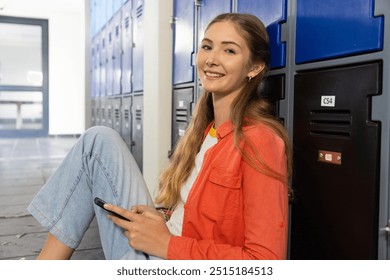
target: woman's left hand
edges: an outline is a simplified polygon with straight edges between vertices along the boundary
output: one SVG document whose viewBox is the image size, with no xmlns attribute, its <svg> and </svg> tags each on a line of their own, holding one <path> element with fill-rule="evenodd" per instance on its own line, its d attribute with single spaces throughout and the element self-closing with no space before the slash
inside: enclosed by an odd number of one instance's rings
<svg viewBox="0 0 390 280">
<path fill-rule="evenodd" d="M 131 211 L 125 209 L 111 204 L 105 204 L 105 208 L 123 216 L 131 221 L 127 221 L 112 215 L 108 216 L 116 225 L 124 229 L 124 233 L 129 241 L 129 245 L 136 250 L 165 259 L 167 258 L 168 247 L 171 235 L 165 223 L 165 221 L 157 211 L 149 206 L 143 205 L 134 206 Z"/>
</svg>

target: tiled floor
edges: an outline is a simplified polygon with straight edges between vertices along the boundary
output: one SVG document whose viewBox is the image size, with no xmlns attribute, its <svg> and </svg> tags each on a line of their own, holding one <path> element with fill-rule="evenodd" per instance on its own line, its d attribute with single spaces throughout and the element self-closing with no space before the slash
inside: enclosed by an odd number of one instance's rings
<svg viewBox="0 0 390 280">
<path fill-rule="evenodd" d="M 0 259 L 35 259 L 42 247 L 48 233 L 42 227 L 27 211 L 26 208 L 36 193 L 57 168 L 65 156 L 77 139 L 76 137 L 50 137 L 48 138 L 31 138 L 9 139 L 0 139 Z M 96 224 L 94 221 L 87 232 L 80 246 L 71 259 L 100 259 L 104 258 L 102 253 Z"/>
</svg>

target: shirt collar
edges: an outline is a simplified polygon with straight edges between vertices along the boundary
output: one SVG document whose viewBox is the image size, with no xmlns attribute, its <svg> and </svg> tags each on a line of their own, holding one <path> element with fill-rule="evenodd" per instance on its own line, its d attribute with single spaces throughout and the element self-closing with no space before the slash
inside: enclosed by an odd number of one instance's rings
<svg viewBox="0 0 390 280">
<path fill-rule="evenodd" d="M 233 125 L 229 119 L 228 121 L 226 121 L 219 126 L 217 130 L 217 137 L 218 141 L 219 141 L 228 135 L 233 132 L 234 128 Z M 208 125 L 208 126 L 204 134 L 204 138 L 206 137 L 211 127 L 214 123 L 214 121 Z"/>
</svg>

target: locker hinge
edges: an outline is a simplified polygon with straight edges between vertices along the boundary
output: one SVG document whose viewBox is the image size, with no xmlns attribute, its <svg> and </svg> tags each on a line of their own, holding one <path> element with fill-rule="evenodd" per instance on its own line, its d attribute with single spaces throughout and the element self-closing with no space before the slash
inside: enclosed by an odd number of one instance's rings
<svg viewBox="0 0 390 280">
<path fill-rule="evenodd" d="M 194 0 L 195 6 L 201 6 L 202 4 L 202 0 Z"/>
<path fill-rule="evenodd" d="M 387 226 L 383 228 L 380 228 L 380 231 L 384 231 L 388 233 L 389 235 L 390 233 L 390 221 L 389 219 Z"/>
</svg>

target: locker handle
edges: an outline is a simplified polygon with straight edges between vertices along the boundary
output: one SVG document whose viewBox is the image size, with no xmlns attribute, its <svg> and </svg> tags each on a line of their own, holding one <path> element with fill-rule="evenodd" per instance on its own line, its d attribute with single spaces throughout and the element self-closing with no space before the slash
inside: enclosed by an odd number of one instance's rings
<svg viewBox="0 0 390 280">
<path fill-rule="evenodd" d="M 384 231 L 390 234 L 390 221 L 389 219 L 387 226 L 383 228 L 380 228 L 380 231 Z"/>
</svg>

